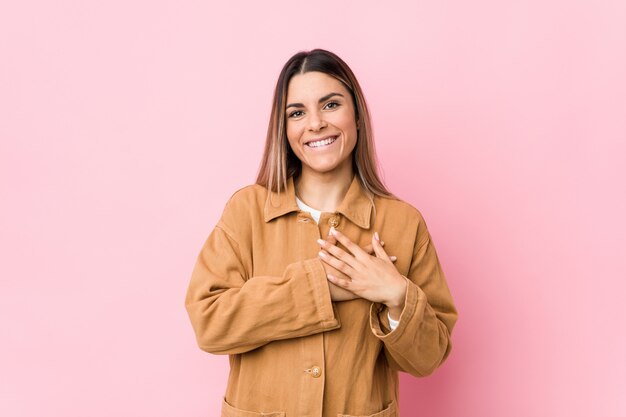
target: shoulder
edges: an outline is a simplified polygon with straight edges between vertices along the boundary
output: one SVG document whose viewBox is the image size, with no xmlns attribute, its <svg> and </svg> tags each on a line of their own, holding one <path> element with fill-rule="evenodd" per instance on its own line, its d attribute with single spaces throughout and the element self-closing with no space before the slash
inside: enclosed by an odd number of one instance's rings
<svg viewBox="0 0 626 417">
<path fill-rule="evenodd" d="M 387 215 L 402 216 L 403 220 L 408 220 L 417 223 L 424 223 L 424 218 L 420 210 L 410 203 L 399 198 L 375 196 L 373 201 L 378 211 L 383 211 Z"/>
<path fill-rule="evenodd" d="M 233 192 L 227 201 L 225 207 L 225 209 L 233 210 L 244 209 L 250 210 L 250 208 L 260 204 L 262 208 L 267 195 L 267 189 L 259 184 L 251 184 L 240 188 Z"/>
<path fill-rule="evenodd" d="M 239 225 L 246 224 L 262 219 L 263 208 L 267 194 L 267 189 L 261 185 L 255 184 L 250 184 L 235 190 L 227 200 L 224 207 L 218 226 L 230 233 L 235 233 Z"/>
<path fill-rule="evenodd" d="M 381 216 L 386 226 L 395 229 L 402 230 L 409 235 L 413 235 L 418 242 L 424 242 L 429 236 L 426 224 L 424 217 L 419 209 L 409 202 L 399 198 L 376 196 L 374 198 L 375 212 L 374 216 Z"/>
</svg>

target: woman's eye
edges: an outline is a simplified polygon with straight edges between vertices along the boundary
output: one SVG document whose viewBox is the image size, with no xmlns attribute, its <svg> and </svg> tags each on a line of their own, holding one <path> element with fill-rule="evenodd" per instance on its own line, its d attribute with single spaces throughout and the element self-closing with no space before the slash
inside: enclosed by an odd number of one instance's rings
<svg viewBox="0 0 626 417">
<path fill-rule="evenodd" d="M 292 118 L 295 117 L 299 117 L 304 113 L 300 110 L 296 110 L 296 111 L 291 112 L 288 117 Z"/>
<path fill-rule="evenodd" d="M 336 108 L 336 107 L 340 106 L 340 104 L 336 102 L 330 102 L 326 104 L 325 108 L 330 109 Z"/>
</svg>

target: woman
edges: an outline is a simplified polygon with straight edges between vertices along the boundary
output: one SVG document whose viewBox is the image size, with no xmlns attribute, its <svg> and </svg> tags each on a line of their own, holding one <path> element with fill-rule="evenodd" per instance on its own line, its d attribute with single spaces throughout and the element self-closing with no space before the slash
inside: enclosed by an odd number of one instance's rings
<svg viewBox="0 0 626 417">
<path fill-rule="evenodd" d="M 185 303 L 201 349 L 215 354 L 229 354 L 231 370 L 221 412 L 225 417 L 254 416 L 398 416 L 398 370 L 417 376 L 429 375 L 450 354 L 450 334 L 458 316 L 424 220 L 418 210 L 390 194 L 379 178 L 368 110 L 360 87 L 350 68 L 335 54 L 319 49 L 294 55 L 284 66 L 276 86 L 264 154 L 256 183 L 236 191 L 227 203 L 219 221 L 207 239 L 196 261 Z"/>
</svg>

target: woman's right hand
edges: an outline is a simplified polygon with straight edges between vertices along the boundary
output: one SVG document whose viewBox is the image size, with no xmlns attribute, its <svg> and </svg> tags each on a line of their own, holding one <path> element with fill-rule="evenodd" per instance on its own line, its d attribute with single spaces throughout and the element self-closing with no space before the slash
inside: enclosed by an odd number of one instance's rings
<svg viewBox="0 0 626 417">
<path fill-rule="evenodd" d="M 359 298 L 357 295 L 345 289 L 328 282 L 331 298 L 333 302 L 347 301 Z M 322 262 L 326 274 L 330 274 L 340 278 L 350 280 L 350 277 L 331 266 L 325 262 Z M 361 249 L 365 251 L 369 254 L 373 254 L 374 250 L 371 243 Z M 337 244 L 337 239 L 330 234 L 325 240 L 331 244 Z M 390 256 L 390 258 L 394 263 L 396 259 L 395 256 Z M 384 241 L 380 244 L 384 246 Z"/>
</svg>

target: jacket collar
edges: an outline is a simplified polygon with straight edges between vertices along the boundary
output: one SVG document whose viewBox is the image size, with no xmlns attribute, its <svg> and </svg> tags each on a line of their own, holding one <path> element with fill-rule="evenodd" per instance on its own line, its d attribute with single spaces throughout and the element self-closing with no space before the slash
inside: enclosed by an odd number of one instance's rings
<svg viewBox="0 0 626 417">
<path fill-rule="evenodd" d="M 367 197 L 366 193 L 356 175 L 354 175 L 350 186 L 336 212 L 340 213 L 355 224 L 364 229 L 369 229 L 372 206 L 372 201 Z M 287 181 L 287 188 L 279 194 L 272 191 L 270 197 L 266 201 L 264 211 L 264 219 L 266 223 L 273 219 L 294 211 L 300 210 L 296 202 L 295 189 L 293 177 L 289 177 Z"/>
</svg>

